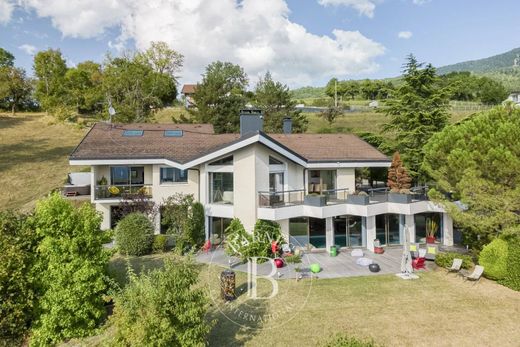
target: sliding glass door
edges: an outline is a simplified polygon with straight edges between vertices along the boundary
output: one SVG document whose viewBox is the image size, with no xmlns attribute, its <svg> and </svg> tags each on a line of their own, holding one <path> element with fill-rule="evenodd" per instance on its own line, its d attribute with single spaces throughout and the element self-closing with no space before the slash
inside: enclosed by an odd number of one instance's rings
<svg viewBox="0 0 520 347">
<path fill-rule="evenodd" d="M 341 247 L 363 247 L 362 232 L 362 216 L 338 216 L 333 219 L 334 227 L 334 245 Z"/>
<path fill-rule="evenodd" d="M 376 216 L 376 237 L 380 242 L 381 245 L 396 245 L 401 244 L 400 229 L 400 214 L 383 214 Z"/>
</svg>

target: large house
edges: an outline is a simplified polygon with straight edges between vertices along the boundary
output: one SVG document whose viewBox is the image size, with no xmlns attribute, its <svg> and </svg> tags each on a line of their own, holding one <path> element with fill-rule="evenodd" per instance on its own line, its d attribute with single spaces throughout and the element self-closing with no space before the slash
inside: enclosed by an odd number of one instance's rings
<svg viewBox="0 0 520 347">
<path fill-rule="evenodd" d="M 263 118 L 258 110 L 246 110 L 241 113 L 240 134 L 214 134 L 212 126 L 205 124 L 95 124 L 70 156 L 70 165 L 91 165 L 92 179 L 91 201 L 103 215 L 103 229 L 114 227 L 116 211 L 126 192 L 142 191 L 151 201 L 159 204 L 167 197 L 177 192 L 191 194 L 204 205 L 206 218 L 206 237 L 216 243 L 223 239 L 224 230 L 232 218 L 239 218 L 247 230 L 251 230 L 258 219 L 275 221 L 280 224 L 285 237 L 293 243 L 314 249 L 327 248 L 333 244 L 343 247 L 363 247 L 374 251 L 374 240 L 378 239 L 383 246 L 403 244 L 407 230 L 410 242 L 425 242 L 427 220 L 436 220 L 438 227 L 437 242 L 447 245 L 453 244 L 452 220 L 444 210 L 421 194 L 404 195 L 395 197 L 385 192 L 356 195 L 356 169 L 370 167 L 389 167 L 390 159 L 367 143 L 352 134 L 292 134 L 290 118 L 284 119 L 283 134 L 269 134 L 262 132 Z M 156 222 L 156 232 L 160 233 L 160 216 Z"/>
</svg>

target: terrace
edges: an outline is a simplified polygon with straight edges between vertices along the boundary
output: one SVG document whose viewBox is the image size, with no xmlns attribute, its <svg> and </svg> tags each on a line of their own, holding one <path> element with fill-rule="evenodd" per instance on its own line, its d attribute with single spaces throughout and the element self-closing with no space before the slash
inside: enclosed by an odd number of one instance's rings
<svg viewBox="0 0 520 347">
<path fill-rule="evenodd" d="M 258 192 L 259 204 L 259 208 L 278 208 L 290 206 L 302 205 L 317 206 L 316 207 L 343 204 L 370 205 L 388 202 L 399 203 L 410 203 L 428 200 L 427 192 L 428 186 L 419 186 L 411 189 L 409 194 L 391 193 L 387 187 L 381 188 L 368 189 L 359 194 L 350 193 L 348 189 L 339 189 L 323 190 L 318 193 L 312 193 L 308 194 L 305 189 L 271 192 L 273 191 L 262 191 Z"/>
</svg>

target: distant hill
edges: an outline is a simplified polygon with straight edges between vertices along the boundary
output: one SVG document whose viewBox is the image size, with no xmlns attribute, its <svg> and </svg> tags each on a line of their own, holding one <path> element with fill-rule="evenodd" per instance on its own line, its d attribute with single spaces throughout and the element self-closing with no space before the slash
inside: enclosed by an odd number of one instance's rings
<svg viewBox="0 0 520 347">
<path fill-rule="evenodd" d="M 485 76 L 500 82 L 510 91 L 520 91 L 520 48 L 516 48 L 507 52 L 486 58 L 461 62 L 455 64 L 443 66 L 437 68 L 437 73 L 441 75 L 453 72 L 469 71 L 479 76 Z M 304 87 L 290 91 L 295 99 L 316 98 L 325 97 L 325 87 Z M 402 78 L 398 77 L 382 79 L 386 82 L 390 81 L 398 86 Z"/>
<path fill-rule="evenodd" d="M 452 72 L 469 71 L 477 74 L 503 72 L 502 71 L 507 72 L 513 68 L 520 69 L 520 48 L 516 48 L 508 52 L 482 59 L 466 61 L 437 68 L 438 74 L 446 74 Z M 514 67 L 515 58 L 518 66 Z"/>
</svg>

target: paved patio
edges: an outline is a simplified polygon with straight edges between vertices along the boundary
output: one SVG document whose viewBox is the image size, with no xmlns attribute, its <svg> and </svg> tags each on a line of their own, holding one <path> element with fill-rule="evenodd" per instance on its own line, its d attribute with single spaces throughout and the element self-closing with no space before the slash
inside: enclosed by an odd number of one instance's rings
<svg viewBox="0 0 520 347">
<path fill-rule="evenodd" d="M 387 247 L 384 254 L 375 254 L 363 249 L 364 257 L 371 259 L 376 263 L 380 265 L 381 271 L 377 273 L 370 272 L 367 266 L 361 266 L 356 264 L 357 257 L 350 256 L 351 250 L 341 250 L 336 257 L 331 257 L 327 252 L 313 253 L 307 253 L 302 256 L 302 263 L 298 264 L 288 264 L 282 268 L 277 270 L 275 278 L 284 279 L 292 279 L 300 277 L 307 277 L 311 276 L 309 268 L 310 264 L 317 263 L 321 266 L 321 272 L 312 275 L 319 278 L 331 278 L 391 274 L 395 274 L 400 272 L 402 252 L 402 247 L 389 248 Z M 207 253 L 202 253 L 197 256 L 196 260 L 203 263 L 214 264 L 225 267 L 229 267 L 236 271 L 247 272 L 247 264 L 242 264 L 238 258 L 226 255 L 223 249 L 220 248 Z M 258 275 L 269 275 L 272 270 L 272 266 L 267 262 L 258 265 Z"/>
</svg>

